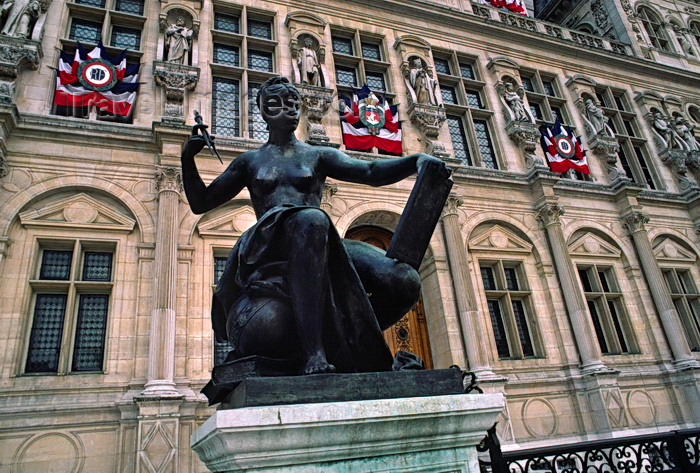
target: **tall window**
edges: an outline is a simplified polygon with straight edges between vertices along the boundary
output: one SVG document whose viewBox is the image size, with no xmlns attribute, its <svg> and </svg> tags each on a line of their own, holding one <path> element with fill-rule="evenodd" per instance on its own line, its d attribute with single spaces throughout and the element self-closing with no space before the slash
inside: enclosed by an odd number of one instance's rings
<svg viewBox="0 0 700 473">
<path fill-rule="evenodd" d="M 214 345 L 214 366 L 218 365 L 224 362 L 229 352 L 232 348 L 231 344 L 227 341 L 218 341 L 215 336 Z M 218 283 L 223 274 L 226 265 L 227 257 L 221 256 L 214 256 L 214 275 L 213 279 L 214 283 L 214 288 Z"/>
<path fill-rule="evenodd" d="M 533 341 L 534 322 L 530 291 L 527 285 L 524 269 L 520 262 L 500 261 L 480 261 L 480 270 L 495 342 L 499 358 L 504 359 L 517 359 L 538 356 L 538 352 Z"/>
<path fill-rule="evenodd" d="M 618 156 L 620 162 L 628 177 L 637 184 L 652 189 L 660 189 L 659 181 L 651 165 L 651 161 L 645 146 L 645 141 L 641 136 L 635 113 L 631 111 L 630 102 L 624 92 L 605 87 L 596 89 L 596 95 L 606 116 L 610 118 L 608 124 L 613 131 L 620 145 Z"/>
<path fill-rule="evenodd" d="M 491 121 L 493 114 L 489 109 L 483 90 L 485 83 L 478 79 L 476 63 L 472 59 L 436 54 L 434 60 L 436 74 L 439 81 L 442 98 L 447 114 L 447 122 L 455 158 L 459 159 L 465 166 L 475 166 L 496 169 L 501 167 L 497 158 L 494 143 L 492 138 Z"/>
<path fill-rule="evenodd" d="M 243 137 L 265 141 L 269 135 L 257 108 L 256 98 L 260 85 L 275 73 L 275 45 L 272 15 L 266 16 L 258 13 L 228 10 L 215 11 L 214 17 L 212 69 L 213 76 L 212 99 L 212 132 L 220 136 Z"/>
<path fill-rule="evenodd" d="M 625 312 L 622 294 L 615 278 L 613 268 L 609 266 L 586 265 L 578 267 L 579 276 L 600 347 L 603 354 L 613 354 L 634 353 L 638 352 L 632 333 L 632 329 Z"/>
<path fill-rule="evenodd" d="M 558 119 L 563 124 L 571 125 L 571 121 L 566 109 L 566 101 L 562 97 L 558 84 L 554 76 L 547 75 L 538 71 L 521 71 L 520 73 L 522 84 L 530 106 L 530 109 L 538 124 L 544 123 L 545 121 L 551 123 Z"/>
<path fill-rule="evenodd" d="M 110 294 L 112 289 L 113 247 L 79 242 L 47 243 L 40 253 L 40 259 L 34 278 L 30 281 L 33 291 L 32 323 L 29 335 L 25 373 L 100 372 L 103 368 L 104 352 Z"/>
<path fill-rule="evenodd" d="M 700 48 L 700 22 L 696 21 L 692 21 L 689 25 L 689 31 L 691 35 L 695 40 L 695 46 L 696 48 Z"/>
<path fill-rule="evenodd" d="M 653 46 L 658 49 L 665 51 L 672 51 L 667 33 L 664 28 L 662 20 L 657 14 L 647 7 L 640 6 L 638 10 L 639 17 Z"/>
<path fill-rule="evenodd" d="M 385 59 L 382 38 L 372 36 L 356 31 L 332 30 L 332 46 L 337 86 L 340 93 L 347 95 L 351 93 L 351 87 L 360 87 L 365 83 L 379 96 L 385 94 L 390 100 L 394 96 L 388 82 L 387 73 L 389 66 Z"/>
<path fill-rule="evenodd" d="M 668 287 L 676 309 L 681 319 L 691 350 L 696 351 L 700 351 L 700 295 L 691 273 L 689 269 L 671 268 L 662 270 Z"/>
</svg>

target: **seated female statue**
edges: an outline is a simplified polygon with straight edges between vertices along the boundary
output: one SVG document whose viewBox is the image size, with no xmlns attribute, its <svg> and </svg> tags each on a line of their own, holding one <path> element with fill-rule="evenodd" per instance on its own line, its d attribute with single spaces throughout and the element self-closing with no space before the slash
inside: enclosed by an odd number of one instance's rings
<svg viewBox="0 0 700 473">
<path fill-rule="evenodd" d="M 370 161 L 354 159 L 335 148 L 311 146 L 297 140 L 294 134 L 300 118 L 300 94 L 286 78 L 274 77 L 263 84 L 256 99 L 269 131 L 269 140 L 258 149 L 245 152 L 233 160 L 225 171 L 207 186 L 200 177 L 193 158 L 205 145 L 202 136 L 193 132 L 182 153 L 183 184 L 192 212 L 200 214 L 225 204 L 247 186 L 258 222 L 242 235 L 231 252 L 214 296 L 212 320 L 216 336 L 231 341 L 235 358 L 257 355 L 290 361 L 304 374 L 331 372 L 358 372 L 391 370 L 392 358 L 381 332 L 396 322 L 412 307 L 419 297 L 420 281 L 417 272 L 408 264 L 386 257 L 383 252 L 365 243 L 341 239 L 327 214 L 320 209 L 321 193 L 326 178 L 377 186 L 394 183 L 416 173 L 425 162 L 439 159 L 423 154 Z"/>
</svg>

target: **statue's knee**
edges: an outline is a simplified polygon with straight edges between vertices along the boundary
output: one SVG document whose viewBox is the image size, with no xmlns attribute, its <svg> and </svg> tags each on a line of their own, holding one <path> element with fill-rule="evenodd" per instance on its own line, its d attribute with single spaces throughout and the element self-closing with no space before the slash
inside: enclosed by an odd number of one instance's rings
<svg viewBox="0 0 700 473">
<path fill-rule="evenodd" d="M 410 305 L 414 304 L 419 299 L 421 285 L 420 276 L 414 268 L 405 263 L 398 263 L 396 266 L 394 286 L 398 294 L 397 295 L 401 300 Z"/>
<path fill-rule="evenodd" d="M 290 225 L 294 231 L 304 231 L 311 230 L 321 232 L 327 231 L 330 225 L 330 221 L 327 215 L 319 209 L 309 208 L 307 209 L 303 209 L 298 211 L 290 217 Z"/>
</svg>

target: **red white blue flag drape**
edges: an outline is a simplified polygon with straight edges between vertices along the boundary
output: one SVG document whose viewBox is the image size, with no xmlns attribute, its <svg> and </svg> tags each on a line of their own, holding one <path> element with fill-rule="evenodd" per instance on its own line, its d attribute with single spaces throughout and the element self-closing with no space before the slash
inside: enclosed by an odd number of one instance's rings
<svg viewBox="0 0 700 473">
<path fill-rule="evenodd" d="M 140 64 L 128 64 L 126 58 L 126 50 L 122 51 L 118 56 L 113 58 L 108 55 L 101 41 L 92 51 L 86 52 L 79 42 L 73 57 L 62 51 L 58 63 L 54 103 L 57 107 L 70 108 L 94 106 L 101 110 L 117 116 L 130 116 L 139 85 L 138 80 L 138 75 Z"/>
<path fill-rule="evenodd" d="M 570 169 L 574 169 L 584 174 L 590 174 L 585 152 L 582 148 L 580 142 L 580 137 L 574 136 L 569 127 L 562 126 L 558 119 L 551 127 L 546 124 L 540 127 L 541 137 L 541 144 L 551 170 L 557 173 L 563 173 Z"/>
<path fill-rule="evenodd" d="M 523 0 L 481 0 L 481 4 L 491 5 L 495 7 L 504 8 L 516 13 L 526 16 L 528 16 L 527 9 L 525 8 Z"/>
<path fill-rule="evenodd" d="M 346 147 L 358 150 L 368 150 L 375 147 L 386 152 L 398 154 L 402 153 L 402 136 L 401 123 L 398 119 L 398 110 L 396 105 L 389 106 L 385 97 L 378 98 L 366 84 L 360 89 L 353 89 L 353 99 L 340 95 L 343 105 L 339 113 L 343 131 L 343 142 Z"/>
</svg>

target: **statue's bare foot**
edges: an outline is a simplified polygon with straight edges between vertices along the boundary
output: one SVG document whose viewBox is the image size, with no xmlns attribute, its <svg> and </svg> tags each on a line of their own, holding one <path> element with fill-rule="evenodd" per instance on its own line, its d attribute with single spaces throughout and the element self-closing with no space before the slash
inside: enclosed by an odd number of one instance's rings
<svg viewBox="0 0 700 473">
<path fill-rule="evenodd" d="M 314 355 L 307 361 L 306 365 L 303 370 L 304 375 L 312 374 L 327 373 L 331 373 L 336 371 L 335 366 L 327 362 L 324 356 L 320 355 Z"/>
</svg>

